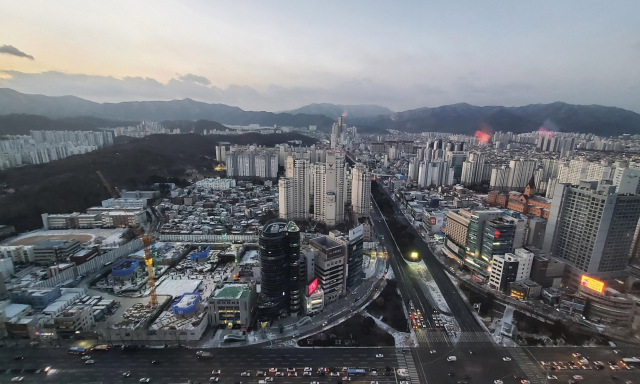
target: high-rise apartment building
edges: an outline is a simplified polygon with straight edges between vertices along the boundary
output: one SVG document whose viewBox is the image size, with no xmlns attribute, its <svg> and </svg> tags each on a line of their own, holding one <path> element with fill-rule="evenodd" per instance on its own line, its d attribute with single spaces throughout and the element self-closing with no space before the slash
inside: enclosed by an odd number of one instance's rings
<svg viewBox="0 0 640 384">
<path fill-rule="evenodd" d="M 364 227 L 362 224 L 349 231 L 349 235 L 347 251 L 347 260 L 348 270 L 346 286 L 347 290 L 351 290 L 359 286 L 362 282 L 364 276 L 363 267 L 363 257 Z"/>
<path fill-rule="evenodd" d="M 278 219 L 274 219 L 266 224 L 262 229 L 259 239 L 259 250 L 261 278 L 261 289 L 258 299 L 258 321 L 265 322 L 288 314 L 296 315 L 300 312 L 301 304 L 301 279 L 302 273 L 300 261 L 300 236 L 299 229 L 295 223 Z"/>
<path fill-rule="evenodd" d="M 344 153 L 340 151 L 329 151 L 326 156 L 326 162 L 323 164 L 316 164 L 315 168 L 314 189 L 314 216 L 316 220 L 323 223 L 328 227 L 332 227 L 344 221 L 345 189 L 345 166 Z"/>
<path fill-rule="evenodd" d="M 354 215 L 358 218 L 361 217 L 367 217 L 370 215 L 371 197 L 371 178 L 364 164 L 359 163 L 355 165 L 352 171 L 351 199 L 351 203 Z"/>
<path fill-rule="evenodd" d="M 308 160 L 296 159 L 292 156 L 288 156 L 286 163 L 286 177 L 279 179 L 279 217 L 288 220 L 306 220 L 309 216 L 310 204 L 309 165 Z"/>
<path fill-rule="evenodd" d="M 577 185 L 557 183 L 555 189 L 544 239 L 543 251 L 566 262 L 570 273 L 566 283 L 576 287 L 579 275 L 586 274 L 600 276 L 604 278 L 617 276 L 624 271 L 629 261 L 634 235 L 640 216 L 640 196 L 617 194 L 613 185 L 600 185 L 596 182 L 583 180 Z"/>
</svg>

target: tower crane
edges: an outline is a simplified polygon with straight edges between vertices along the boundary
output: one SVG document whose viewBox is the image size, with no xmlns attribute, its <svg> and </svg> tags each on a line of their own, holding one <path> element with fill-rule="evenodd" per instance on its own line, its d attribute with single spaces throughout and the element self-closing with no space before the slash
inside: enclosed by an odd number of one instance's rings
<svg viewBox="0 0 640 384">
<path fill-rule="evenodd" d="M 107 179 L 102 173 L 102 172 L 98 170 L 96 172 L 101 180 L 101 181 L 111 196 L 112 198 L 116 199 L 120 197 L 120 194 L 117 189 L 112 186 Z"/>
<path fill-rule="evenodd" d="M 153 238 L 151 231 L 153 230 L 151 224 L 146 234 L 142 237 L 142 241 L 144 245 L 144 258 L 147 271 L 148 275 L 148 282 L 150 289 L 150 296 L 149 307 L 156 307 L 158 304 L 153 267 L 153 260 L 150 248 Z"/>
</svg>

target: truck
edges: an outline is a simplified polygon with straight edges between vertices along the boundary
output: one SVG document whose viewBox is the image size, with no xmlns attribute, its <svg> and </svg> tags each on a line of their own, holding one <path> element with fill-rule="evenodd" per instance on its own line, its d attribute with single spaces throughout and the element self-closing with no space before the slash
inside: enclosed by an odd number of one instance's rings
<svg viewBox="0 0 640 384">
<path fill-rule="evenodd" d="M 350 376 L 363 376 L 366 374 L 366 370 L 362 368 L 349 368 L 347 371 L 347 375 Z"/>
</svg>

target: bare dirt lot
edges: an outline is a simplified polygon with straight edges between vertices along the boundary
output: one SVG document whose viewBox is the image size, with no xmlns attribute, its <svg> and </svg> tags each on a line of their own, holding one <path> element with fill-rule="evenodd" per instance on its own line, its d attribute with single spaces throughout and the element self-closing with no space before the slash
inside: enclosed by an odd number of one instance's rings
<svg viewBox="0 0 640 384">
<path fill-rule="evenodd" d="M 54 234 L 50 235 L 39 235 L 20 238 L 13 241 L 9 244 L 13 246 L 18 245 L 36 245 L 47 240 L 70 240 L 74 239 L 79 241 L 82 243 L 92 240 L 93 236 L 86 234 Z"/>
</svg>

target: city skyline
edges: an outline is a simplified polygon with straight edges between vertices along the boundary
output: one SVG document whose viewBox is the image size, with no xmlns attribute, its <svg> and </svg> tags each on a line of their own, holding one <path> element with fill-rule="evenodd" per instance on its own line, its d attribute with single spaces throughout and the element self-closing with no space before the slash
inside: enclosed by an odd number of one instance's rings
<svg viewBox="0 0 640 384">
<path fill-rule="evenodd" d="M 599 3 L 559 3 L 514 4 L 500 1 L 482 5 L 465 2 L 457 5 L 360 3 L 326 5 L 269 3 L 230 4 L 186 3 L 84 4 L 82 8 L 34 1 L 6 4 L 0 19 L 0 86 L 24 92 L 51 95 L 72 95 L 102 102 L 188 98 L 237 106 L 246 109 L 280 111 L 316 102 L 343 104 L 378 104 L 397 111 L 465 102 L 472 104 L 511 106 L 559 101 L 571 103 L 616 106 L 640 112 L 637 94 L 640 73 L 634 64 L 640 56 L 637 17 L 640 5 L 634 2 L 617 2 L 615 7 Z"/>
</svg>

